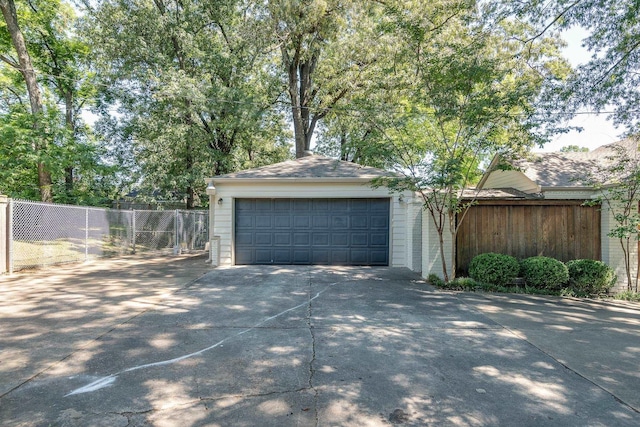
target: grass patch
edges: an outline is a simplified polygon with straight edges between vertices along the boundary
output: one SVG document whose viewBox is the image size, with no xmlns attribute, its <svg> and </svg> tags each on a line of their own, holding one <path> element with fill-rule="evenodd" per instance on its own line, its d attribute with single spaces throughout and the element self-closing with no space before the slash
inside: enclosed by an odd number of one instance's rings
<svg viewBox="0 0 640 427">
<path fill-rule="evenodd" d="M 636 302 L 640 302 L 640 292 L 624 291 L 613 296 L 614 299 L 619 300 L 629 301 Z"/>
<path fill-rule="evenodd" d="M 539 288 L 529 286 L 507 285 L 499 285 L 488 283 L 482 283 L 468 277 L 458 277 L 446 283 L 436 275 L 430 275 L 427 280 L 432 285 L 443 290 L 474 292 L 504 293 L 537 295 L 560 296 L 583 298 L 597 298 L 599 295 L 594 295 L 569 287 L 558 290 Z M 640 293 L 620 298 L 632 301 L 640 301 Z"/>
<path fill-rule="evenodd" d="M 497 285 L 489 283 L 482 283 L 469 277 L 457 277 L 447 283 L 435 274 L 430 274 L 426 280 L 429 284 L 443 290 L 470 292 L 479 292 L 502 293 L 557 296 L 581 298 L 591 298 L 593 299 L 602 298 L 629 301 L 636 302 L 640 302 L 640 292 L 635 292 L 627 291 L 612 295 L 596 294 L 587 292 L 581 287 L 568 286 L 558 290 L 557 289 L 539 288 L 523 285 Z"/>
</svg>

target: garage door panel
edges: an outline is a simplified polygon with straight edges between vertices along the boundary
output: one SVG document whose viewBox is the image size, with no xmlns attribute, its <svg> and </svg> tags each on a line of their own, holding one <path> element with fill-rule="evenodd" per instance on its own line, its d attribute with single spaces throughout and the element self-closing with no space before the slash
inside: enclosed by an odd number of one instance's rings
<svg viewBox="0 0 640 427">
<path fill-rule="evenodd" d="M 250 229 L 254 227 L 254 217 L 252 216 L 237 216 L 236 225 L 238 227 L 242 229 Z"/>
<path fill-rule="evenodd" d="M 388 229 L 388 218 L 387 216 L 377 215 L 373 215 L 370 217 L 370 221 L 371 225 L 370 228 L 373 229 Z"/>
<path fill-rule="evenodd" d="M 331 264 L 334 265 L 345 265 L 348 263 L 349 257 L 349 250 L 347 249 L 334 249 L 331 253 Z"/>
<path fill-rule="evenodd" d="M 373 265 L 378 265 L 383 266 L 388 264 L 388 254 L 386 250 L 382 250 L 376 251 L 377 250 L 374 250 L 370 251 L 370 264 Z"/>
<path fill-rule="evenodd" d="M 293 205 L 293 210 L 296 212 L 307 212 L 311 211 L 311 199 L 292 199 L 294 200 Z"/>
<path fill-rule="evenodd" d="M 348 217 L 347 215 L 332 215 L 331 219 L 331 223 L 332 229 L 347 229 L 349 224 Z"/>
<path fill-rule="evenodd" d="M 256 199 L 255 202 L 255 210 L 265 212 L 271 212 L 273 209 L 273 200 L 269 199 Z"/>
<path fill-rule="evenodd" d="M 314 214 L 312 223 L 314 229 L 329 229 L 330 227 L 330 223 L 329 218 L 326 214 L 324 215 L 315 215 Z"/>
<path fill-rule="evenodd" d="M 364 199 L 360 200 L 357 199 L 352 201 L 351 205 L 351 209 L 354 211 L 358 212 L 366 212 L 369 210 L 370 204 L 368 199 Z"/>
<path fill-rule="evenodd" d="M 256 234 L 255 232 L 255 245 L 264 245 L 271 246 L 272 244 L 272 239 L 273 235 L 270 233 L 261 232 L 257 232 Z"/>
<path fill-rule="evenodd" d="M 296 246 L 309 246 L 310 244 L 310 233 L 302 233 L 297 232 L 293 233 L 293 245 Z"/>
<path fill-rule="evenodd" d="M 389 259 L 389 216 L 390 204 L 389 199 L 236 199 L 235 220 L 235 264 L 279 264 L 388 265 Z"/>
<path fill-rule="evenodd" d="M 251 211 L 255 210 L 255 206 L 254 201 L 253 199 L 236 199 L 236 211 Z"/>
<path fill-rule="evenodd" d="M 242 245 L 253 246 L 254 242 L 253 237 L 254 237 L 254 233 L 250 232 L 240 232 L 236 234 L 236 244 L 238 245 Z"/>
<path fill-rule="evenodd" d="M 350 259 L 351 263 L 358 264 L 368 264 L 368 259 L 369 251 L 368 251 L 364 249 L 351 249 L 350 254 Z"/>
<path fill-rule="evenodd" d="M 277 228 L 283 228 L 287 229 L 291 228 L 292 221 L 290 216 L 276 215 L 278 216 L 274 216 L 274 227 Z"/>
<path fill-rule="evenodd" d="M 330 262 L 330 251 L 328 250 L 319 250 L 314 248 L 312 251 L 312 258 L 311 260 L 313 265 L 328 265 Z"/>
<path fill-rule="evenodd" d="M 348 246 L 349 240 L 349 236 L 347 232 L 338 233 L 335 232 L 331 234 L 331 242 L 333 246 Z"/>
<path fill-rule="evenodd" d="M 273 263 L 278 264 L 291 264 L 292 257 L 291 256 L 291 250 L 289 249 L 274 249 L 273 252 Z"/>
<path fill-rule="evenodd" d="M 313 211 L 316 212 L 320 211 L 327 212 L 331 209 L 330 208 L 329 199 L 313 199 L 312 201 Z"/>
<path fill-rule="evenodd" d="M 257 229 L 261 228 L 264 229 L 268 229 L 272 228 L 272 222 L 273 218 L 270 216 L 264 215 L 260 215 L 262 216 L 256 216 L 254 222 L 255 220 L 255 228 Z"/>
<path fill-rule="evenodd" d="M 387 214 L 389 211 L 389 204 L 388 200 L 382 199 L 370 199 L 369 204 L 369 211 L 374 212 L 381 212 Z"/>
<path fill-rule="evenodd" d="M 388 235 L 384 233 L 371 233 L 370 236 L 370 245 L 374 247 L 387 247 L 388 245 Z"/>
<path fill-rule="evenodd" d="M 297 215 L 293 217 L 293 222 L 295 230 L 296 229 L 307 229 L 311 228 L 311 219 L 309 216 L 305 215 L 299 216 L 301 215 Z"/>
<path fill-rule="evenodd" d="M 255 252 L 255 263 L 258 264 L 271 264 L 273 259 L 272 253 L 272 249 L 256 249 Z"/>
<path fill-rule="evenodd" d="M 244 264 L 255 264 L 253 253 L 254 251 L 250 249 L 236 249 L 236 263 L 241 265 Z"/>
<path fill-rule="evenodd" d="M 361 233 L 352 233 L 351 236 L 351 245 L 354 246 L 368 246 L 368 237 L 369 237 L 367 233 Z"/>
<path fill-rule="evenodd" d="M 291 246 L 291 234 L 287 232 L 275 232 L 273 235 L 273 239 L 274 245 L 281 246 Z"/>
<path fill-rule="evenodd" d="M 330 236 L 329 233 L 323 232 L 319 233 L 316 232 L 312 234 L 312 246 L 316 247 L 317 246 L 329 246 L 329 240 Z"/>
<path fill-rule="evenodd" d="M 302 250 L 298 249 L 294 249 L 293 254 L 293 263 L 296 264 L 300 264 L 307 265 L 311 264 L 311 251 L 310 249 Z"/>
<path fill-rule="evenodd" d="M 273 207 L 274 211 L 279 212 L 289 212 L 291 209 L 291 203 L 290 199 L 273 199 Z"/>
<path fill-rule="evenodd" d="M 364 215 L 355 215 L 351 217 L 351 228 L 354 229 L 365 229 L 365 230 L 369 228 L 369 225 L 368 216 Z"/>
</svg>

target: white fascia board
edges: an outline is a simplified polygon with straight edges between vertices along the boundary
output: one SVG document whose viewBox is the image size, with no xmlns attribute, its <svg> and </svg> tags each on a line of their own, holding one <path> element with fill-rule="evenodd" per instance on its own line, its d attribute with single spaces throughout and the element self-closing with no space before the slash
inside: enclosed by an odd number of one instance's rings
<svg viewBox="0 0 640 427">
<path fill-rule="evenodd" d="M 558 191 L 583 192 L 593 192 L 596 190 L 592 187 L 584 186 L 576 187 L 578 186 L 568 187 L 552 186 L 549 186 L 545 187 L 540 187 L 542 192 L 550 191 L 548 192 Z"/>
<path fill-rule="evenodd" d="M 232 184 L 236 185 L 249 184 L 266 184 L 271 185 L 279 183 L 288 183 L 286 184 L 297 183 L 303 184 L 312 183 L 360 183 L 367 184 L 377 177 L 371 176 L 373 177 L 347 178 L 342 178 L 338 177 L 334 178 L 295 178 L 291 177 L 283 178 L 212 178 L 212 182 L 218 184 Z"/>
</svg>

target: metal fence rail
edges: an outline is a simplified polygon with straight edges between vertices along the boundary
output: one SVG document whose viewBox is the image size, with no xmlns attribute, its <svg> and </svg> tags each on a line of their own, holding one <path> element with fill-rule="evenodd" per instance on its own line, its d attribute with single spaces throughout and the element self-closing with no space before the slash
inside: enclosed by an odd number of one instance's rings
<svg viewBox="0 0 640 427">
<path fill-rule="evenodd" d="M 166 250 L 171 250 L 175 253 L 204 249 L 208 238 L 208 211 L 131 211 L 51 204 L 19 200 L 9 200 L 8 213 L 8 236 L 7 241 L 9 265 L 8 272 L 24 269 L 63 263 L 85 261 L 92 258 L 120 256 L 133 253 Z"/>
</svg>

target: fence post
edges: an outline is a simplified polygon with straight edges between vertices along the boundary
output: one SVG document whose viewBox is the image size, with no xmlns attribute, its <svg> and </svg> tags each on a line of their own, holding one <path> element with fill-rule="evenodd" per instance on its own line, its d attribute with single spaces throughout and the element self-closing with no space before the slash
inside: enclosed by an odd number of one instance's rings
<svg viewBox="0 0 640 427">
<path fill-rule="evenodd" d="M 181 252 L 179 238 L 179 229 L 178 220 L 179 210 L 176 209 L 174 212 L 174 255 L 180 254 Z"/>
<path fill-rule="evenodd" d="M 89 244 L 89 208 L 85 208 L 85 262 L 89 261 L 88 260 Z"/>
<path fill-rule="evenodd" d="M 136 252 L 136 211 L 132 210 L 132 237 L 132 253 L 135 254 Z"/>
<path fill-rule="evenodd" d="M 193 225 L 193 232 L 191 238 L 191 245 L 190 250 L 194 250 L 195 249 L 196 231 L 196 214 L 197 213 L 193 212 L 193 221 L 192 219 Z M 198 221 L 199 223 L 199 219 L 198 217 Z"/>
<path fill-rule="evenodd" d="M 0 274 L 2 274 L 10 272 L 10 242 L 9 223 L 10 225 L 9 216 L 9 201 L 8 197 L 4 195 L 0 195 Z"/>
</svg>

